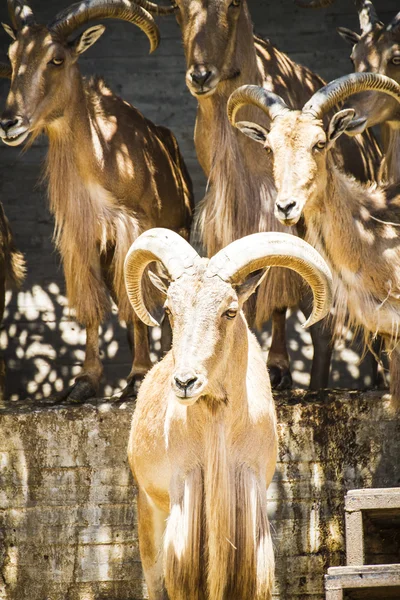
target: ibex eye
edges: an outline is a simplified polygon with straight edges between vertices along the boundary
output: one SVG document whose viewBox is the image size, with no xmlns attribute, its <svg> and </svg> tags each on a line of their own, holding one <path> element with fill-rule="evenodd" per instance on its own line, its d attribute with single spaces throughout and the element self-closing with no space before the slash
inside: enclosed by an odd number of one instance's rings
<svg viewBox="0 0 400 600">
<path fill-rule="evenodd" d="M 397 56 L 393 56 L 391 60 L 392 64 L 396 65 L 400 65 L 400 55 L 395 55 Z"/>
<path fill-rule="evenodd" d="M 62 65 L 64 61 L 64 59 L 58 58 L 54 58 L 48 63 L 53 65 L 58 66 Z"/>
<path fill-rule="evenodd" d="M 239 7 L 241 3 L 241 0 L 232 0 L 232 1 L 229 6 L 232 7 Z"/>
<path fill-rule="evenodd" d="M 323 150 L 326 146 L 326 142 L 321 140 L 315 144 L 314 149 L 319 150 Z"/>
<path fill-rule="evenodd" d="M 227 319 L 231 320 L 235 318 L 237 314 L 237 310 L 232 309 L 228 309 L 224 314 L 224 315 Z"/>
</svg>

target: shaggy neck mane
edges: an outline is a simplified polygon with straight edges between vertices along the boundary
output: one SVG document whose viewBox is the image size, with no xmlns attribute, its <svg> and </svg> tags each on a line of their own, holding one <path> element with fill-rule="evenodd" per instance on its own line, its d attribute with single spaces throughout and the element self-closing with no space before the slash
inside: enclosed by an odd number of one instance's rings
<svg viewBox="0 0 400 600">
<path fill-rule="evenodd" d="M 305 213 L 307 232 L 306 240 L 321 253 L 332 267 L 334 282 L 334 307 L 337 336 L 341 335 L 345 324 L 355 329 L 360 328 L 360 314 L 356 315 L 356 311 L 353 306 L 363 306 L 372 312 L 385 305 L 392 291 L 387 285 L 392 285 L 390 273 L 391 267 L 386 256 L 379 249 L 379 240 L 397 238 L 399 230 L 391 222 L 398 220 L 398 216 L 388 208 L 385 191 L 379 189 L 375 184 L 365 185 L 361 191 L 359 182 L 344 173 L 334 165 L 333 160 L 330 156 L 328 162 L 328 175 L 325 187 L 329 192 L 329 197 L 323 191 L 320 198 Z M 369 268 L 372 256 L 378 261 L 371 275 Z M 356 289 L 359 300 L 355 301 L 354 289 Z M 371 332 L 365 331 L 366 338 Z M 396 332 L 391 334 L 397 336 L 397 325 Z"/>
<path fill-rule="evenodd" d="M 385 151 L 381 169 L 381 179 L 394 183 L 400 182 L 400 127 L 394 126 L 390 123 L 387 123 L 382 126 L 382 137 L 384 144 Z"/>
<path fill-rule="evenodd" d="M 114 290 L 119 301 L 119 314 L 121 319 L 127 320 L 131 312 L 123 281 L 123 262 L 129 248 L 140 232 L 136 218 L 122 206 L 117 204 L 111 193 L 100 186 L 101 177 L 104 166 L 96 160 L 89 110 L 81 110 L 89 101 L 89 95 L 85 93 L 83 85 L 80 80 L 76 92 L 62 118 L 50 124 L 46 132 L 49 138 L 49 146 L 45 174 L 47 178 L 51 212 L 55 215 L 55 240 L 63 261 L 69 302 L 76 310 L 78 320 L 86 324 L 101 322 L 110 308 L 110 301 L 102 278 L 99 255 L 113 251 L 112 265 Z M 85 297 L 85 287 L 87 293 L 93 294 L 93 298 Z M 79 112 L 74 109 L 79 106 Z"/>
</svg>

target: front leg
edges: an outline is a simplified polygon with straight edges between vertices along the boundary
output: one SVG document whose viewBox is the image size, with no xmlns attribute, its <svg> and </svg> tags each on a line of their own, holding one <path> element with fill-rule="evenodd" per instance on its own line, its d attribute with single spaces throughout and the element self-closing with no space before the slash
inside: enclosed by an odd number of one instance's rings
<svg viewBox="0 0 400 600">
<path fill-rule="evenodd" d="M 310 384 L 309 386 L 310 390 L 317 390 L 324 389 L 328 387 L 331 362 L 333 347 L 333 334 L 328 315 L 325 319 L 313 325 L 309 329 L 314 349 L 311 373 Z M 308 318 L 312 311 L 312 299 L 310 295 L 305 295 L 300 302 L 299 306 L 305 317 Z"/>
<path fill-rule="evenodd" d="M 136 397 L 140 384 L 146 374 L 152 367 L 152 362 L 150 356 L 150 349 L 148 332 L 148 328 L 134 313 L 132 316 L 132 322 L 127 324 L 128 330 L 128 338 L 129 344 L 133 353 L 133 361 L 132 368 L 127 380 L 127 384 L 120 397 L 122 399 L 130 397 Z"/>
<path fill-rule="evenodd" d="M 141 560 L 149 595 L 150 600 L 168 600 L 168 596 L 164 585 L 163 562 L 163 538 L 168 514 L 156 507 L 144 490 L 139 489 L 138 498 L 138 522 L 139 544 Z"/>
<path fill-rule="evenodd" d="M 77 376 L 74 384 L 61 398 L 67 400 L 74 402 L 82 402 L 97 395 L 103 371 L 103 367 L 100 360 L 99 345 L 99 323 L 90 325 L 86 327 L 86 337 L 85 360 L 81 373 Z"/>
<path fill-rule="evenodd" d="M 287 308 L 273 310 L 272 318 L 272 336 L 271 345 L 268 356 L 267 365 L 272 387 L 279 390 L 288 389 L 292 386 L 292 379 L 290 371 L 290 366 L 289 355 L 287 350 L 286 329 L 286 314 Z"/>
</svg>

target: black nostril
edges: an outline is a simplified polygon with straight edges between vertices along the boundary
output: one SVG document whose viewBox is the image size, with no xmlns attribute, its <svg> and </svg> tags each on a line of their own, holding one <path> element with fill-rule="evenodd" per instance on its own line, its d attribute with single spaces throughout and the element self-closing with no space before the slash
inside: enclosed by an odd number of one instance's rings
<svg viewBox="0 0 400 600">
<path fill-rule="evenodd" d="M 179 378 L 175 377 L 175 382 L 178 388 L 182 390 L 185 390 L 192 386 L 197 380 L 198 379 L 197 377 L 193 377 L 188 379 L 184 381 L 180 380 Z"/>
<path fill-rule="evenodd" d="M 284 205 L 280 204 L 278 204 L 278 209 L 286 215 L 288 215 L 292 209 L 296 206 L 296 204 L 295 202 L 291 202 L 289 203 Z"/>
<path fill-rule="evenodd" d="M 5 132 L 9 131 L 11 128 L 18 124 L 19 119 L 2 119 L 1 121 L 0 119 L 0 124 L 2 128 Z"/>
<path fill-rule="evenodd" d="M 211 71 L 207 71 L 202 69 L 203 70 L 196 70 L 191 73 L 191 75 L 192 81 L 200 86 L 204 86 L 204 85 L 208 80 L 210 77 L 212 73 Z"/>
</svg>

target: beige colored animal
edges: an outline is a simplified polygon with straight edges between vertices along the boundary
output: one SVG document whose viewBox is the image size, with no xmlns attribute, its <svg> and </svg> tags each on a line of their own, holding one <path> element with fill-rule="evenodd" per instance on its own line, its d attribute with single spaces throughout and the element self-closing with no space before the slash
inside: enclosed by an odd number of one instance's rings
<svg viewBox="0 0 400 600">
<path fill-rule="evenodd" d="M 230 95 L 239 85 L 252 83 L 263 86 L 270 91 L 280 94 L 291 108 L 300 108 L 324 82 L 318 75 L 293 61 L 270 42 L 253 34 L 253 25 L 246 0 L 176 0 L 170 10 L 175 13 L 181 29 L 186 62 L 186 84 L 198 103 L 195 133 L 195 143 L 198 159 L 208 179 L 208 190 L 199 211 L 198 230 L 209 257 L 234 240 L 259 231 L 283 231 L 284 229 L 274 216 L 275 190 L 272 173 L 263 151 L 235 132 L 230 126 L 226 116 L 226 104 Z M 300 306 L 307 316 L 310 309 L 309 298 L 305 298 L 301 280 L 292 272 L 277 269 L 269 274 L 257 292 L 255 314 L 252 306 L 247 313 L 259 328 L 272 316 L 272 342 L 267 362 L 273 387 L 282 389 L 290 386 L 292 382 L 286 340 L 285 318 L 288 307 Z M 336 157 L 338 162 L 361 180 L 374 180 L 380 163 L 380 152 L 373 138 L 360 138 L 355 142 L 343 137 Z M 318 324 L 310 329 L 314 347 L 310 388 L 317 389 L 328 386 L 331 349 L 331 333 Z M 157 13 L 152 3 L 142 2 L 143 6 Z M 248 108 L 247 119 L 252 120 L 254 112 Z M 294 226 L 290 231 L 299 233 Z"/>
<path fill-rule="evenodd" d="M 360 21 L 361 35 L 344 27 L 339 27 L 337 30 L 344 40 L 352 46 L 351 58 L 356 72 L 372 72 L 385 75 L 400 83 L 400 11 L 387 26 L 380 20 L 371 0 L 354 0 Z M 347 102 L 346 107 L 353 108 L 357 114 L 345 132 L 349 135 L 358 134 L 375 125 L 380 125 L 384 152 L 380 175 L 380 180 L 389 181 L 395 183 L 400 181 L 400 108 L 398 103 L 390 96 L 373 92 L 364 92 L 352 98 Z M 334 0 L 326 2 L 315 2 L 310 5 L 298 2 L 303 6 L 310 6 L 315 8 L 332 4 Z"/>
<path fill-rule="evenodd" d="M 261 143 L 271 163 L 278 192 L 275 211 L 277 217 L 283 224 L 294 225 L 303 215 L 307 232 L 307 240 L 325 257 L 333 272 L 335 286 L 334 303 L 338 320 L 342 324 L 348 309 L 351 322 L 363 329 L 367 338 L 372 338 L 378 334 L 384 337 L 391 360 L 391 389 L 394 405 L 399 405 L 400 396 L 400 189 L 398 185 L 387 187 L 367 186 L 361 184 L 338 168 L 331 155 L 335 142 L 351 123 L 355 113 L 353 109 L 344 109 L 336 113 L 326 127 L 323 118 L 333 107 L 353 94 L 373 90 L 387 93 L 400 102 L 400 85 L 381 74 L 350 74 L 332 82 L 313 96 L 300 112 L 291 110 L 280 97 L 256 86 L 243 86 L 232 95 L 228 104 L 229 118 L 241 131 Z M 267 112 L 271 120 L 270 131 L 257 123 L 237 122 L 237 114 L 240 108 L 248 104 L 259 107 L 263 112 Z"/>
<path fill-rule="evenodd" d="M 141 379 L 151 366 L 147 329 L 135 316 L 130 307 L 123 281 L 123 261 L 131 244 L 142 231 L 157 225 L 163 225 L 189 237 L 193 202 L 191 182 L 174 136 L 168 129 L 155 125 L 132 106 L 114 94 L 100 78 L 82 79 L 77 63 L 80 54 L 85 51 L 101 36 L 105 28 L 101 25 L 90 27 L 69 41 L 77 29 L 91 20 L 110 18 L 121 19 L 137 25 L 149 37 L 152 52 L 160 41 L 158 29 L 151 15 L 144 9 L 126 0 L 103 1 L 88 0 L 74 4 L 59 14 L 49 26 L 37 24 L 27 3 L 9 0 L 9 9 L 12 25 L 4 27 L 13 40 L 9 52 L 13 75 L 5 110 L 0 121 L 0 136 L 5 144 L 18 146 L 30 136 L 30 143 L 43 131 L 49 138 L 49 149 L 46 168 L 51 209 L 56 221 L 55 239 L 62 258 L 69 303 L 75 309 L 78 320 L 85 325 L 87 334 L 85 362 L 73 388 L 64 393 L 72 400 L 81 401 L 96 394 L 103 369 L 100 359 L 98 329 L 110 308 L 109 291 L 118 306 L 120 319 L 127 321 L 131 345 L 134 349 L 133 365 L 123 395 L 135 394 L 135 382 Z"/>
<path fill-rule="evenodd" d="M 244 303 L 262 281 L 269 266 L 292 268 L 308 282 L 314 293 L 314 309 L 307 325 L 312 325 L 329 311 L 331 296 L 330 271 L 317 252 L 302 240 L 284 233 L 259 233 L 238 240 L 219 252 L 210 260 L 201 258 L 187 242 L 172 232 L 164 229 L 153 229 L 143 234 L 133 243 L 125 262 L 125 277 L 129 298 L 138 316 L 149 326 L 156 323 L 147 306 L 142 283 L 146 267 L 156 260 L 167 273 L 169 287 L 164 286 L 165 308 L 170 317 L 173 331 L 173 348 L 147 375 L 139 391 L 128 448 L 129 462 L 139 487 L 138 514 L 140 553 L 151 600 L 171 599 L 178 600 L 270 600 L 274 576 L 274 560 L 267 514 L 267 489 L 275 469 L 277 446 L 275 409 L 268 374 L 259 345 L 247 325 L 242 309 Z"/>
</svg>

